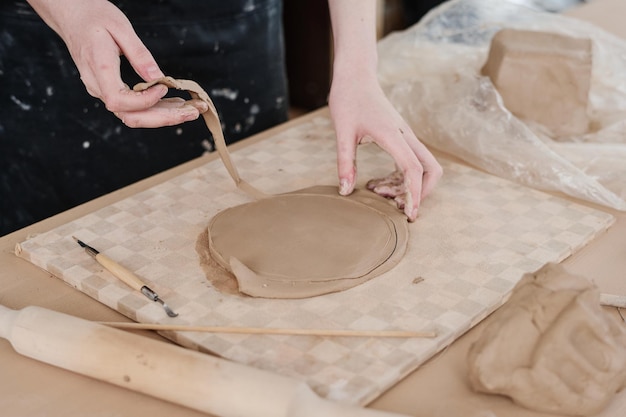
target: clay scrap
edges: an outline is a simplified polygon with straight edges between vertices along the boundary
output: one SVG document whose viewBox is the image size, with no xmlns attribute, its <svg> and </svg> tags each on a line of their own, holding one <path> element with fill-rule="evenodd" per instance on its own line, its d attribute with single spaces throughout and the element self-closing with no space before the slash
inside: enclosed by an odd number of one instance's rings
<svg viewBox="0 0 626 417">
<path fill-rule="evenodd" d="M 590 120 L 587 111 L 592 68 L 592 44 L 590 39 L 571 37 L 554 33 L 511 29 L 503 29 L 494 35 L 487 60 L 480 73 L 489 77 L 502 98 L 505 106 L 509 111 L 522 120 L 538 123 L 548 129 L 550 136 L 557 137 L 588 133 Z"/>
<path fill-rule="evenodd" d="M 626 386 L 626 327 L 600 305 L 600 295 L 598 290 L 588 279 L 568 273 L 561 265 L 549 264 L 535 273 L 525 275 L 515 289 L 509 301 L 494 314 L 493 321 L 485 328 L 480 338 L 471 347 L 468 355 L 469 377 L 472 388 L 479 392 L 507 395 L 516 403 L 532 410 L 575 416 L 590 416 L 598 413 L 610 402 L 614 394 Z"/>
</svg>

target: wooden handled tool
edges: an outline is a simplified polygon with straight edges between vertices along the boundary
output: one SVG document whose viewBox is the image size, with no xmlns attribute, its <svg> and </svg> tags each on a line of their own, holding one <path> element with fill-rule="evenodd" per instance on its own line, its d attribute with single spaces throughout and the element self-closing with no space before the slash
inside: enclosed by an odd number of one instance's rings
<svg viewBox="0 0 626 417">
<path fill-rule="evenodd" d="M 221 417 L 402 417 L 398 414 L 338 404 L 318 397 L 304 382 L 249 367 L 187 349 L 42 308 L 33 306 L 18 310 L 13 310 L 0 305 L 0 337 L 8 339 L 18 353 L 56 366 L 168 401 Z"/>
<path fill-rule="evenodd" d="M 150 288 L 138 277 L 130 271 L 97 250 L 83 242 L 75 237 L 73 238 L 79 245 L 85 249 L 86 253 L 93 257 L 101 265 L 116 277 L 135 290 L 139 291 L 151 300 L 160 303 L 169 317 L 174 317 L 178 316 L 158 295 L 157 293 Z"/>
</svg>

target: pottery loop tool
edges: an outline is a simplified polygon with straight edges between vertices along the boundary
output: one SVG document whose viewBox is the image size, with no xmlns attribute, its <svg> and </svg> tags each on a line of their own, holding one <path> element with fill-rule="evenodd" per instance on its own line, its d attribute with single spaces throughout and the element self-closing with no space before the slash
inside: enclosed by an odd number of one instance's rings
<svg viewBox="0 0 626 417">
<path fill-rule="evenodd" d="M 73 236 L 74 240 L 92 257 L 101 265 L 114 275 L 132 288 L 139 291 L 149 299 L 162 305 L 165 311 L 169 317 L 174 317 L 178 316 L 158 295 L 156 292 L 151 289 L 138 277 L 133 273 L 97 250 Z"/>
</svg>

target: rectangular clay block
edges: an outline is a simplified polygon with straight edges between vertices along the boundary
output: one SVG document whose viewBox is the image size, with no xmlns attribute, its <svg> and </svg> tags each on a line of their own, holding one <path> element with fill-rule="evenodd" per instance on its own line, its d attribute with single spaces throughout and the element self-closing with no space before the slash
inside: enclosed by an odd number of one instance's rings
<svg viewBox="0 0 626 417">
<path fill-rule="evenodd" d="M 535 122 L 547 127 L 554 137 L 582 134 L 588 132 L 589 120 L 587 112 L 588 97 L 590 85 L 592 60 L 591 41 L 587 39 L 569 37 L 553 33 L 517 30 L 513 29 L 503 29 L 493 37 L 488 58 L 481 71 L 483 75 L 489 76 L 502 98 L 507 109 L 520 119 Z"/>
</svg>

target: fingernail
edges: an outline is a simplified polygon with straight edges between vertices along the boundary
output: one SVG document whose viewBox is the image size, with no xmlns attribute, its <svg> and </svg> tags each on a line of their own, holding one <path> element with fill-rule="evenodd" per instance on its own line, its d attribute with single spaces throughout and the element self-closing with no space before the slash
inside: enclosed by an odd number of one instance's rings
<svg viewBox="0 0 626 417">
<path fill-rule="evenodd" d="M 201 114 L 202 113 L 207 112 L 209 107 L 208 104 L 205 102 L 202 101 L 198 103 L 195 106 Z"/>
<path fill-rule="evenodd" d="M 191 121 L 196 119 L 200 116 L 196 108 L 192 107 L 193 108 L 185 108 L 183 111 L 183 119 L 186 121 Z"/>
<path fill-rule="evenodd" d="M 418 209 L 416 208 L 415 207 L 411 209 L 409 205 L 405 205 L 404 209 L 404 213 L 407 217 L 407 219 L 409 222 L 413 222 L 417 217 Z"/>
<path fill-rule="evenodd" d="M 161 97 L 163 97 L 167 94 L 169 90 L 167 86 L 162 84 L 160 84 L 156 87 L 161 88 Z"/>
<path fill-rule="evenodd" d="M 150 78 L 150 81 L 158 79 L 164 77 L 164 75 L 158 66 L 152 66 L 147 69 L 148 74 Z"/>
<path fill-rule="evenodd" d="M 340 182 L 340 186 L 339 193 L 344 196 L 350 194 L 351 188 L 349 181 L 346 179 L 341 179 Z"/>
</svg>

